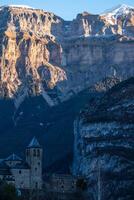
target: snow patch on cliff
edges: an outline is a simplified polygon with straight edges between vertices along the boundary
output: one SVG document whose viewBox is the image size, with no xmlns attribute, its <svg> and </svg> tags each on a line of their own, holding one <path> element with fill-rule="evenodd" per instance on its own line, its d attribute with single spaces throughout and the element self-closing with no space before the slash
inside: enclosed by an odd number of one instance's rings
<svg viewBox="0 0 134 200">
<path fill-rule="evenodd" d="M 8 5 L 8 7 L 12 7 L 23 8 L 34 9 L 34 8 L 27 5 L 17 5 L 11 4 L 13 5 Z"/>
<path fill-rule="evenodd" d="M 121 4 L 123 5 L 119 5 L 111 9 L 107 10 L 103 13 L 100 15 L 104 15 L 109 14 L 110 16 L 110 14 L 114 16 L 124 15 L 125 14 L 130 14 L 128 13 L 132 10 L 134 10 L 134 7 L 126 5 L 127 4 Z"/>
<path fill-rule="evenodd" d="M 108 22 L 112 25 L 116 24 L 117 22 L 118 17 L 122 17 L 123 19 L 123 17 L 128 15 L 129 13 L 134 12 L 134 7 L 123 4 L 121 5 L 119 5 L 109 10 L 108 10 L 101 14 L 101 16 L 105 16 L 105 17 L 107 21 Z"/>
</svg>

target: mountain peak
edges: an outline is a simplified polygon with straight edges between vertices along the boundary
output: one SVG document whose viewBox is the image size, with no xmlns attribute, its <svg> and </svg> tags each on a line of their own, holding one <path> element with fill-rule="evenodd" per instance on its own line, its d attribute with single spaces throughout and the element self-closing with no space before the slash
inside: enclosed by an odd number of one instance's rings
<svg viewBox="0 0 134 200">
<path fill-rule="evenodd" d="M 17 5 L 11 4 L 13 5 L 7 5 L 1 6 L 1 8 L 4 7 L 2 8 L 6 7 L 17 8 L 23 8 L 30 9 L 34 9 L 34 8 L 27 5 Z"/>
<path fill-rule="evenodd" d="M 120 4 L 117 6 L 115 7 L 121 9 L 122 8 L 129 9 L 134 8 L 134 7 L 130 6 L 126 4 Z"/>
<path fill-rule="evenodd" d="M 107 10 L 103 13 L 101 14 L 104 15 L 110 14 L 113 15 L 118 15 L 127 14 L 132 10 L 134 10 L 134 7 L 124 4 L 119 4 L 118 6 L 114 7 L 111 9 Z"/>
</svg>

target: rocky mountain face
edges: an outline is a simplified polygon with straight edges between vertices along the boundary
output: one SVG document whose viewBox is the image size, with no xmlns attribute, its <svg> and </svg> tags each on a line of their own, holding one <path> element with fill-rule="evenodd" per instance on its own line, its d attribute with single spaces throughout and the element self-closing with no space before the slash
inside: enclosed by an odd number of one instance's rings
<svg viewBox="0 0 134 200">
<path fill-rule="evenodd" d="M 133 18 L 134 14 L 134 9 L 129 7 L 122 9 L 120 6 L 112 15 L 112 24 L 109 18 L 110 11 L 100 15 L 95 15 L 85 12 L 77 15 L 76 19 L 70 21 L 66 21 L 52 13 L 23 6 L 6 6 L 0 8 L 0 113 L 0 141 L 1 156 L 6 156 L 12 152 L 23 152 L 25 147 L 34 135 L 41 141 L 45 149 L 46 154 L 44 156 L 46 166 L 61 158 L 72 151 L 73 145 L 73 121 L 81 109 L 91 98 L 95 96 L 93 93 L 97 91 L 103 92 L 118 82 L 129 77 L 134 75 L 134 36 L 133 32 L 134 22 Z"/>
<path fill-rule="evenodd" d="M 74 126 L 75 141 L 74 150 L 74 157 L 73 170 L 74 174 L 80 174 L 85 177 L 86 177 L 88 181 L 89 195 L 93 200 L 99 198 L 105 200 L 112 200 L 116 199 L 129 200 L 134 198 L 133 190 L 134 180 L 134 112 L 134 77 L 120 83 L 115 86 L 110 90 L 102 97 L 97 100 L 92 99 L 87 107 L 81 113 L 78 119 L 75 121 Z"/>
<path fill-rule="evenodd" d="M 95 92 L 102 93 L 107 91 L 113 87 L 115 85 L 121 82 L 121 80 L 120 79 L 115 77 L 116 76 L 110 76 L 112 77 L 107 77 L 103 79 L 101 80 L 103 81 L 100 81 L 89 87 L 89 92 Z"/>
<path fill-rule="evenodd" d="M 115 10 L 114 15 L 107 13 L 100 15 L 93 15 L 86 12 L 77 15 L 76 19 L 72 21 L 66 21 L 52 13 L 41 10 L 34 9 L 26 7 L 20 7 L 9 6 L 0 8 L 0 90 L 0 98 L 13 98 L 17 109 L 26 96 L 37 95 L 41 94 L 47 103 L 51 106 L 55 105 L 62 101 L 69 99 L 73 95 L 108 76 L 114 76 L 122 79 L 126 79 L 134 74 L 133 66 L 134 60 L 134 54 L 133 50 L 134 46 L 133 30 L 134 24 L 134 8 L 128 7 L 122 11 L 122 6 Z M 112 23 L 109 19 L 109 14 L 111 17 Z"/>
<path fill-rule="evenodd" d="M 102 15 L 107 22 L 112 25 L 115 26 L 117 25 L 118 27 L 117 29 L 119 34 L 123 34 L 127 35 L 131 36 L 129 35 L 133 36 L 134 32 L 134 26 L 133 28 L 134 20 L 134 8 L 130 6 L 128 6 L 124 4 L 123 4 L 121 5 L 120 5 L 116 7 L 111 10 L 109 10 L 102 14 Z"/>
</svg>

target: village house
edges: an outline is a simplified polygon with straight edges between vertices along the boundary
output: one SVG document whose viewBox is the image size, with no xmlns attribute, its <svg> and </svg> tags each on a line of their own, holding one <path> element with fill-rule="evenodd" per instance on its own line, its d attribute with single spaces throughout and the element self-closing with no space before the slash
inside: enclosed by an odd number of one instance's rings
<svg viewBox="0 0 134 200">
<path fill-rule="evenodd" d="M 52 174 L 47 181 L 47 187 L 48 191 L 50 191 L 60 193 L 72 193 L 76 192 L 77 188 L 77 177 L 67 174 Z"/>
<path fill-rule="evenodd" d="M 42 189 L 42 157 L 43 151 L 41 146 L 35 137 L 34 137 L 28 146 L 27 145 L 25 156 L 26 156 L 25 160 L 22 159 L 18 156 L 14 154 L 13 154 L 6 158 L 0 160 L 0 179 L 5 181 L 8 183 L 14 184 L 17 189 Z"/>
<path fill-rule="evenodd" d="M 15 154 L 13 154 L 4 159 L 0 159 L 0 180 L 7 182 L 8 184 L 12 184 L 16 187 L 17 191 L 21 191 L 30 190 L 36 191 L 36 192 L 41 190 L 43 192 L 44 190 L 45 194 L 45 195 L 50 193 L 52 195 L 50 196 L 57 194 L 61 195 L 66 194 L 70 195 L 75 193 L 78 192 L 77 183 L 80 178 L 81 180 L 81 177 L 77 177 L 70 174 L 43 174 L 42 170 L 43 168 L 42 157 L 43 159 L 43 150 L 41 146 L 35 137 L 34 137 L 30 143 L 26 148 L 25 154 L 25 158 L 24 160 Z M 43 195 L 44 193 L 38 193 L 38 195 Z M 62 200 L 63 196 L 61 196 Z"/>
</svg>

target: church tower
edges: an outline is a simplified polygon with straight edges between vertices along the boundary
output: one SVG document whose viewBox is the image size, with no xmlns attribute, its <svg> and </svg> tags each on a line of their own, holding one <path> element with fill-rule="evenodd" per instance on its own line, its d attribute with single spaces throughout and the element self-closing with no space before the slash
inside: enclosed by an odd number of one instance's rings
<svg viewBox="0 0 134 200">
<path fill-rule="evenodd" d="M 30 188 L 33 189 L 42 189 L 42 158 L 43 150 L 36 138 L 34 137 L 28 146 L 26 150 L 26 162 L 29 164 L 30 168 Z"/>
</svg>

